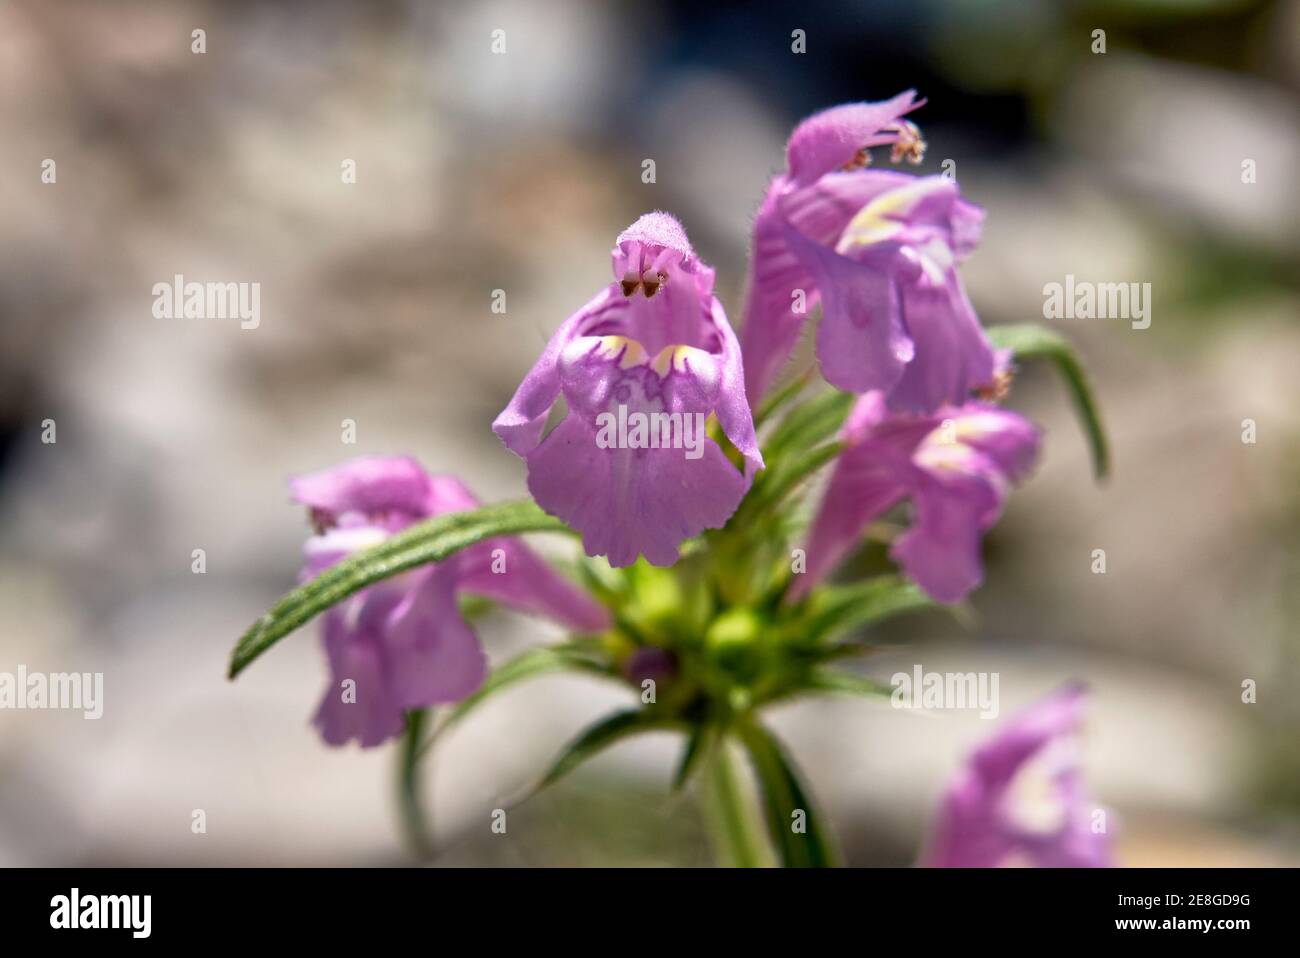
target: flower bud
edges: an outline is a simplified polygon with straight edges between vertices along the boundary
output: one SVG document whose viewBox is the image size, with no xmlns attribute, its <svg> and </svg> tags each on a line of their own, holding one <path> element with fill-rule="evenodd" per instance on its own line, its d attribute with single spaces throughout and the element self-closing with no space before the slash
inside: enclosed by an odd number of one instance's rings
<svg viewBox="0 0 1300 958">
<path fill-rule="evenodd" d="M 764 622 L 753 610 L 742 607 L 727 610 L 714 620 L 706 632 L 705 643 L 707 653 L 712 663 L 732 679 L 742 683 L 750 682 L 759 675 L 762 663 L 762 653 L 761 640 Z"/>
</svg>

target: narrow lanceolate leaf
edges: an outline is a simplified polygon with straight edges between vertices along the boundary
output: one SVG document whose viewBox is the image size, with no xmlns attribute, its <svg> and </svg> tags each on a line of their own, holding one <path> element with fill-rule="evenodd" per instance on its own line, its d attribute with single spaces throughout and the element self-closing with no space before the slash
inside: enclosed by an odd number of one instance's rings
<svg viewBox="0 0 1300 958">
<path fill-rule="evenodd" d="M 787 496 L 841 453 L 845 445 L 840 442 L 830 442 L 811 450 L 779 460 L 778 464 L 763 473 L 756 481 L 752 490 L 730 521 L 734 528 L 743 528 L 759 516 L 779 505 Z"/>
<path fill-rule="evenodd" d="M 746 721 L 737 726 L 740 738 L 747 751 L 760 787 L 769 832 L 784 867 L 832 867 L 837 864 L 838 856 L 830 836 L 800 779 L 799 773 L 776 738 L 766 729 L 755 721 Z"/>
<path fill-rule="evenodd" d="M 593 675 L 605 678 L 618 679 L 619 675 L 613 667 L 599 661 L 594 656 L 595 647 L 591 640 L 580 640 L 561 645 L 531 648 L 500 665 L 491 672 L 477 691 L 456 704 L 422 749 L 427 748 L 436 739 L 494 694 L 525 680 L 549 674 L 574 673 Z"/>
<path fill-rule="evenodd" d="M 876 699 L 890 699 L 893 693 L 892 687 L 865 676 L 840 669 L 820 667 L 813 670 L 805 687 L 805 691 L 816 692 L 836 693 Z"/>
<path fill-rule="evenodd" d="M 785 417 L 776 427 L 764 445 L 763 452 L 765 460 L 779 459 L 783 454 L 809 448 L 836 434 L 847 418 L 856 397 L 851 394 L 834 391 L 827 391 L 792 407 Z"/>
<path fill-rule="evenodd" d="M 680 761 L 673 778 L 672 789 L 677 792 L 686 785 L 699 767 L 702 759 L 707 751 L 711 737 L 709 727 L 703 724 L 696 724 L 690 728 Z"/>
<path fill-rule="evenodd" d="M 1066 382 L 1090 446 L 1095 476 L 1099 479 L 1105 478 L 1109 471 L 1109 447 L 1095 397 L 1085 372 L 1071 343 L 1056 332 L 1037 324 L 1017 324 L 988 327 L 987 332 L 990 342 L 997 348 L 1010 349 L 1017 361 L 1036 358 L 1045 358 L 1052 361 Z"/>
<path fill-rule="evenodd" d="M 755 412 L 754 417 L 754 423 L 756 428 L 765 423 L 775 413 L 799 395 L 811 382 L 813 371 L 811 369 L 796 377 L 766 398 Z"/>
<path fill-rule="evenodd" d="M 231 679 L 278 640 L 309 621 L 313 617 L 369 585 L 421 565 L 442 560 L 464 548 L 492 537 L 542 531 L 567 531 L 567 525 L 544 512 L 530 500 L 493 505 L 474 510 L 441 515 L 411 527 L 373 547 L 342 560 L 306 584 L 290 592 L 248 629 L 233 650 L 229 672 Z"/>
<path fill-rule="evenodd" d="M 537 786 L 536 791 L 552 784 L 581 764 L 615 743 L 632 736 L 645 732 L 683 727 L 681 720 L 658 717 L 652 710 L 640 707 L 618 712 L 590 726 L 564 748 Z"/>
<path fill-rule="evenodd" d="M 811 644 L 825 643 L 839 636 L 901 613 L 937 607 L 936 603 L 912 582 L 897 576 L 886 575 L 846 585 L 825 587 L 816 591 L 809 601 L 808 623 L 804 639 Z"/>
</svg>

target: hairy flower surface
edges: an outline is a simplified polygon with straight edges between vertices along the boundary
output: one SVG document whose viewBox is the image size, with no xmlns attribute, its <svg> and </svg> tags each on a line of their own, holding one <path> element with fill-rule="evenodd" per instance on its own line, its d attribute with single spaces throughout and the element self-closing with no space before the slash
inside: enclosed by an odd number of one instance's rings
<svg viewBox="0 0 1300 958">
<path fill-rule="evenodd" d="M 922 864 L 934 867 L 993 867 L 1010 864 L 1029 864 L 1041 867 L 1107 867 L 1110 862 L 1109 842 L 1105 830 L 1093 828 L 1095 806 L 1086 798 L 1080 765 L 1079 734 L 1087 692 L 1079 685 L 1069 685 L 1026 709 L 1006 722 L 993 739 L 974 751 L 945 793 Z"/>
<path fill-rule="evenodd" d="M 824 311 L 817 338 L 817 355 L 825 378 L 836 387 L 852 392 L 883 391 L 891 409 L 928 413 L 945 403 L 959 403 L 994 379 L 994 357 L 956 271 L 956 263 L 977 244 L 984 213 L 961 197 L 956 182 L 942 176 L 919 177 L 895 171 L 864 169 L 869 147 L 892 143 L 895 157 L 918 162 L 924 147 L 916 127 L 901 117 L 921 105 L 911 90 L 885 102 L 842 105 L 814 115 L 797 126 L 787 147 L 787 171 L 773 178 L 753 226 L 750 286 L 741 333 L 750 402 L 758 403 L 790 356 L 812 307 L 819 301 Z"/>
<path fill-rule="evenodd" d="M 336 746 L 356 738 L 365 747 L 379 744 L 403 731 L 405 710 L 462 699 L 481 685 L 487 665 L 475 633 L 459 612 L 458 593 L 465 592 L 484 596 L 521 610 L 546 615 L 574 629 L 593 632 L 608 627 L 608 614 L 582 591 L 547 566 L 538 555 L 517 540 L 506 538 L 483 541 L 440 563 L 423 566 L 368 587 L 328 610 L 324 617 L 324 638 L 331 678 L 314 720 L 325 741 Z M 292 499 L 308 507 L 318 533 L 306 542 L 303 578 L 310 579 L 354 551 L 371 546 L 418 521 L 441 514 L 473 509 L 479 504 L 458 478 L 429 474 L 411 457 L 368 457 L 291 480 Z"/>
<path fill-rule="evenodd" d="M 983 534 L 998 520 L 1010 484 L 1024 477 L 1037 459 L 1041 438 L 1037 427 L 1016 413 L 978 402 L 942 409 L 928 416 L 890 414 L 881 393 L 875 390 L 859 398 L 843 431 L 847 449 L 839 457 L 808 539 L 806 573 L 797 577 L 790 595 L 799 599 L 859 545 L 866 525 L 902 500 L 911 500 L 916 515 L 910 528 L 892 545 L 891 556 L 931 596 L 941 602 L 957 602 L 983 580 L 980 546 Z"/>
<path fill-rule="evenodd" d="M 696 257 L 678 220 L 658 211 L 641 217 L 619 236 L 612 254 L 614 281 L 561 325 L 492 428 L 507 446 L 527 461 L 529 489 L 538 505 L 581 531 L 587 555 L 604 555 L 616 568 L 632 564 L 640 554 L 657 566 L 674 564 L 680 543 L 708 528 L 720 528 L 735 510 L 761 460 L 745 390 L 740 348 L 713 289 L 715 272 Z M 746 460 L 742 474 L 712 439 L 698 435 L 699 448 L 682 449 L 672 436 L 695 415 L 715 415 L 723 433 Z M 604 441 L 602 422 L 643 413 L 651 426 L 634 447 Z M 548 414 L 562 394 L 569 413 L 547 436 L 542 435 Z"/>
</svg>

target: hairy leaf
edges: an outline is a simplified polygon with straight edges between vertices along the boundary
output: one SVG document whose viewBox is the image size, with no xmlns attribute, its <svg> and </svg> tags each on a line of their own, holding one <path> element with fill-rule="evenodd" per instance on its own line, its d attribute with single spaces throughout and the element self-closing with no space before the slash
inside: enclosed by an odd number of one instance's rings
<svg viewBox="0 0 1300 958">
<path fill-rule="evenodd" d="M 328 568 L 317 577 L 287 594 L 245 632 L 232 653 L 229 675 L 232 679 L 270 646 L 323 611 L 372 584 L 415 567 L 442 560 L 464 548 L 493 537 L 540 531 L 569 531 L 565 523 L 544 513 L 532 500 L 489 505 L 475 510 L 444 514 L 419 523 L 373 547 L 353 555 Z"/>
<path fill-rule="evenodd" d="M 1010 349 L 1016 360 L 1043 358 L 1051 360 L 1066 382 L 1090 447 L 1095 476 L 1099 479 L 1106 478 L 1110 467 L 1109 446 L 1092 388 L 1072 344 L 1057 332 L 1037 324 L 1016 324 L 988 327 L 987 332 L 990 342 L 997 348 Z"/>
</svg>

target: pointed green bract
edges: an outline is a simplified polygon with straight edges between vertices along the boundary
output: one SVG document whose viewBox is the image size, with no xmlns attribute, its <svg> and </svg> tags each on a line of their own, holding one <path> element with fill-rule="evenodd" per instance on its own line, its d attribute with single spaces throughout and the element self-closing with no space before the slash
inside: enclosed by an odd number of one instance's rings
<svg viewBox="0 0 1300 958">
<path fill-rule="evenodd" d="M 843 585 L 821 587 L 808 601 L 807 640 L 812 643 L 824 643 L 844 634 L 901 613 L 940 607 L 914 583 L 896 575 L 883 575 L 864 581 Z"/>
<path fill-rule="evenodd" d="M 492 670 L 477 691 L 455 705 L 420 751 L 430 748 L 434 741 L 495 693 L 525 680 L 549 674 L 578 673 L 618 680 L 620 676 L 612 667 L 595 659 L 592 654 L 596 650 L 593 640 L 577 640 L 564 645 L 530 648 Z"/>
<path fill-rule="evenodd" d="M 1056 332 L 1037 324 L 1017 324 L 989 327 L 986 332 L 991 343 L 997 348 L 1010 349 L 1015 359 L 1047 358 L 1053 362 L 1066 382 L 1078 415 L 1089 443 L 1095 476 L 1102 480 L 1108 475 L 1110 466 L 1109 446 L 1093 391 L 1072 344 Z"/>
<path fill-rule="evenodd" d="M 764 727 L 751 719 L 738 724 L 737 731 L 749 755 L 755 775 L 759 783 L 770 836 L 779 853 L 781 864 L 785 867 L 832 867 L 838 863 L 838 856 L 830 836 L 801 781 L 798 772 L 775 737 Z"/>
<path fill-rule="evenodd" d="M 797 455 L 792 454 L 761 474 L 755 482 L 752 490 L 730 521 L 735 527 L 742 528 L 759 516 L 775 507 L 802 483 L 811 477 L 843 451 L 845 445 L 840 442 L 831 442 Z"/>
<path fill-rule="evenodd" d="M 814 371 L 810 369 L 792 380 L 771 394 L 763 401 L 754 414 L 754 422 L 756 427 L 763 425 L 768 420 L 779 410 L 799 395 L 809 385 Z"/>
<path fill-rule="evenodd" d="M 844 423 L 857 397 L 851 394 L 837 391 L 827 391 L 794 406 L 775 428 L 763 447 L 764 460 L 780 458 L 783 454 L 809 448 L 836 434 Z"/>
<path fill-rule="evenodd" d="M 234 678 L 269 647 L 322 612 L 368 586 L 415 567 L 442 560 L 464 548 L 493 537 L 543 531 L 570 531 L 562 521 L 544 513 L 532 500 L 496 504 L 474 510 L 444 514 L 415 525 L 373 547 L 346 558 L 282 598 L 272 609 L 245 632 L 232 653 L 228 677 Z"/>
<path fill-rule="evenodd" d="M 672 784 L 672 790 L 679 791 L 686 785 L 699 767 L 702 759 L 708 750 L 712 733 L 709 727 L 702 724 L 691 726 Z"/>
<path fill-rule="evenodd" d="M 683 723 L 678 719 L 662 718 L 643 708 L 635 708 L 618 712 L 590 726 L 564 748 L 537 786 L 537 790 L 553 784 L 581 764 L 615 743 L 631 736 L 647 732 L 683 727 Z"/>
<path fill-rule="evenodd" d="M 822 667 L 812 670 L 806 690 L 812 692 L 838 693 L 875 699 L 889 699 L 894 691 L 891 687 L 865 676 L 839 669 Z"/>
</svg>

